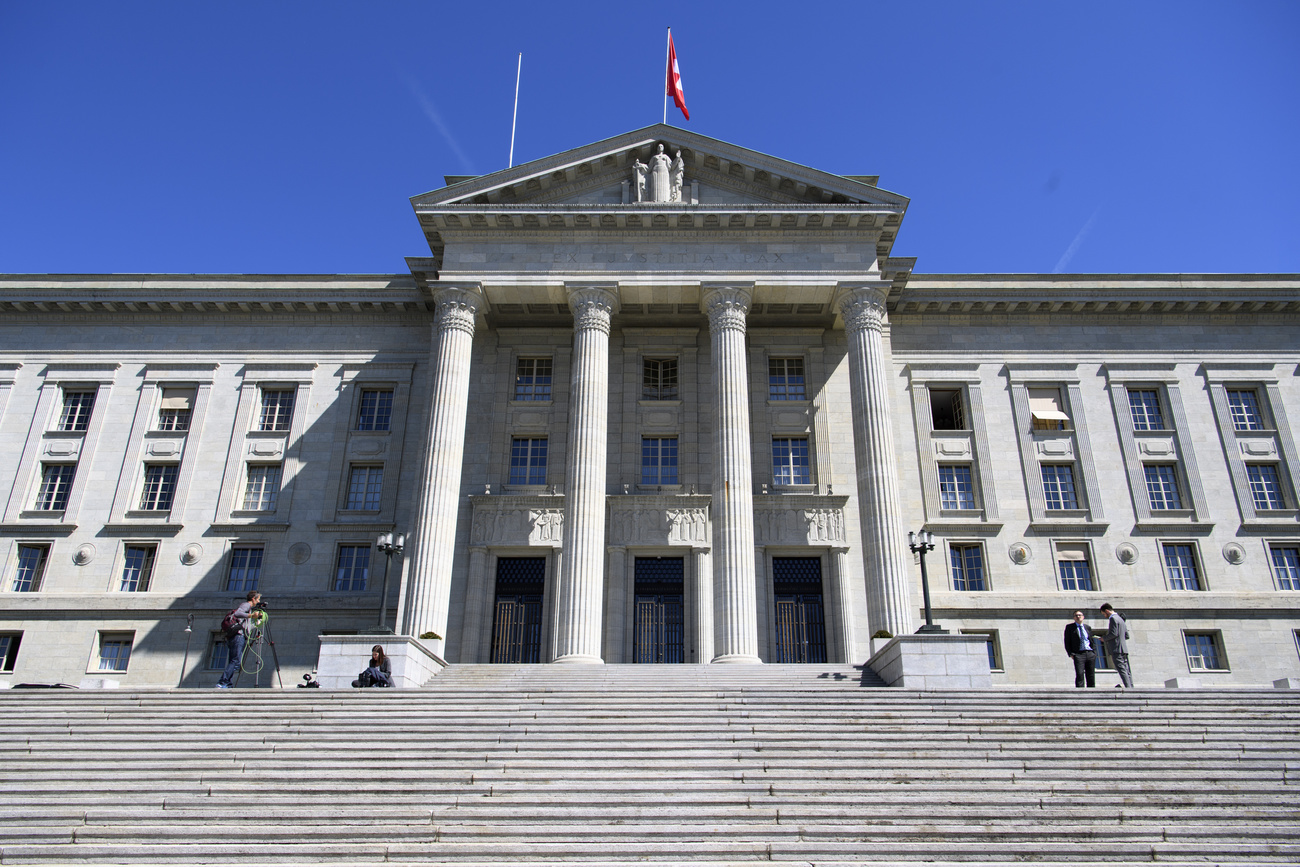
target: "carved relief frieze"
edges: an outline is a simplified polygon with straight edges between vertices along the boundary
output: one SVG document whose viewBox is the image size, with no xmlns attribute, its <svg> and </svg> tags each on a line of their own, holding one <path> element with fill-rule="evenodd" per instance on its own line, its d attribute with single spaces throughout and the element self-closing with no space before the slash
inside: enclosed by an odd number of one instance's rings
<svg viewBox="0 0 1300 867">
<path fill-rule="evenodd" d="M 556 547 L 561 544 L 563 536 L 563 497 L 558 495 L 481 495 L 470 498 L 473 505 L 469 544 L 477 546 L 531 546 Z"/>
<path fill-rule="evenodd" d="M 709 497 L 704 495 L 632 495 L 609 497 L 609 516 L 608 539 L 610 545 L 660 546 L 664 545 L 707 546 L 709 539 Z"/>
<path fill-rule="evenodd" d="M 755 544 L 800 546 L 809 545 L 841 545 L 847 542 L 844 508 L 848 498 L 844 496 L 801 495 L 797 496 L 760 496 L 754 499 L 754 520 Z"/>
</svg>

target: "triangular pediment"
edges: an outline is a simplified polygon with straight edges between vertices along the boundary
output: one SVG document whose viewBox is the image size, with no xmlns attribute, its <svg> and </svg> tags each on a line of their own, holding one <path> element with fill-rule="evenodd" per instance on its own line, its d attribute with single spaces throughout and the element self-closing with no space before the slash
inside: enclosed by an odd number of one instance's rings
<svg viewBox="0 0 1300 867">
<path fill-rule="evenodd" d="M 659 124 L 472 179 L 453 175 L 448 186 L 412 198 L 416 212 L 451 210 L 465 206 L 493 207 L 582 208 L 644 204 L 648 208 L 675 204 L 709 209 L 750 208 L 757 206 L 800 207 L 847 206 L 884 206 L 900 212 L 906 208 L 907 198 L 875 187 L 872 176 L 831 174 L 671 126 Z M 681 191 L 674 201 L 653 202 L 656 173 L 650 170 L 643 193 L 638 196 L 636 163 L 650 168 L 660 147 L 670 159 L 680 152 L 683 166 Z"/>
</svg>

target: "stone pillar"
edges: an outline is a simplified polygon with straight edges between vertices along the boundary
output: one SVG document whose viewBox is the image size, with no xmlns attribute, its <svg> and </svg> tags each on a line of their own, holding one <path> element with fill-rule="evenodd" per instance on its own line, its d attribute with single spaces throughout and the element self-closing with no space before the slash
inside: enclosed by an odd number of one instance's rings
<svg viewBox="0 0 1300 867">
<path fill-rule="evenodd" d="M 403 634 L 414 637 L 430 630 L 443 637 L 434 643 L 435 652 L 442 655 L 446 637 L 452 566 L 454 555 L 468 401 L 469 381 L 475 316 L 483 299 L 477 289 L 454 287 L 437 291 L 434 347 L 431 356 L 433 383 L 430 399 L 431 413 L 425 445 L 424 470 L 420 483 L 414 551 L 409 567 Z"/>
<path fill-rule="evenodd" d="M 745 339 L 747 314 L 751 299 L 750 290 L 738 286 L 707 287 L 702 302 L 710 320 L 713 399 L 715 403 L 713 431 L 713 477 L 712 481 L 715 650 L 715 663 L 758 663 L 754 549 L 751 429 Z"/>
<path fill-rule="evenodd" d="M 909 574 L 913 564 L 904 544 L 906 533 L 898 489 L 898 464 L 895 453 L 883 335 L 889 282 L 879 281 L 844 285 L 837 305 L 845 323 L 848 344 L 855 455 L 862 542 L 871 633 L 884 628 L 897 636 L 912 632 Z"/>
<path fill-rule="evenodd" d="M 627 662 L 626 645 L 626 637 L 629 631 L 628 616 L 629 611 L 627 585 L 627 550 L 625 546 L 612 545 L 607 548 L 609 565 L 606 617 L 605 660 L 615 663 Z"/>
<path fill-rule="evenodd" d="M 575 319 L 574 345 L 570 394 L 563 538 L 564 559 L 557 590 L 556 642 L 556 663 L 602 663 L 601 632 L 605 550 L 609 340 L 611 316 L 619 309 L 617 295 L 608 288 L 588 287 L 569 290 L 569 304 Z"/>
<path fill-rule="evenodd" d="M 837 629 L 843 663 L 854 664 L 855 642 L 855 634 L 852 614 L 853 602 L 851 589 L 848 581 L 847 558 L 847 548 L 841 547 L 830 548 L 830 569 L 833 591 L 832 595 L 836 604 L 836 614 L 834 622 Z"/>
<path fill-rule="evenodd" d="M 695 582 L 694 605 L 694 617 L 696 650 L 695 662 L 704 663 L 712 659 L 714 654 L 714 620 L 712 590 L 712 577 L 709 548 L 695 547 L 692 551 Z"/>
<path fill-rule="evenodd" d="M 458 662 L 467 663 L 479 663 L 487 661 L 479 658 L 484 622 L 486 618 L 485 606 L 489 595 L 489 587 L 495 589 L 495 575 L 490 582 L 486 571 L 487 555 L 487 548 L 480 546 L 469 547 L 469 560 L 465 612 L 463 621 L 460 657 Z"/>
</svg>

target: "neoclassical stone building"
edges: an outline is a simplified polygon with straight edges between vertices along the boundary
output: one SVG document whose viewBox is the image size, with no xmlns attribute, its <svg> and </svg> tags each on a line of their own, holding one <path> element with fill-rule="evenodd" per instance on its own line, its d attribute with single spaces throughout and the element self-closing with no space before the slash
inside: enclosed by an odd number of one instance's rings
<svg viewBox="0 0 1300 867">
<path fill-rule="evenodd" d="M 1300 405 L 1300 277 L 1293 275 L 921 275 L 892 249 L 909 201 L 866 176 L 829 174 L 659 124 L 491 175 L 458 178 L 411 201 L 430 248 L 400 275 L 7 275 L 0 280 L 0 648 L 5 680 L 211 686 L 225 657 L 216 623 L 252 587 L 264 592 L 286 685 L 316 665 L 320 635 L 368 632 L 381 617 L 450 662 L 864 663 L 879 630 L 906 635 L 922 623 L 920 567 L 906 534 L 929 530 L 937 545 L 926 561 L 935 620 L 949 630 L 985 635 L 995 683 L 1071 683 L 1060 634 L 1072 611 L 1110 601 L 1132 617 L 1134 673 L 1140 686 L 1192 675 L 1211 685 L 1300 676 L 1300 458 L 1289 419 Z M 383 533 L 407 534 L 382 600 L 386 559 L 374 542 Z"/>
</svg>

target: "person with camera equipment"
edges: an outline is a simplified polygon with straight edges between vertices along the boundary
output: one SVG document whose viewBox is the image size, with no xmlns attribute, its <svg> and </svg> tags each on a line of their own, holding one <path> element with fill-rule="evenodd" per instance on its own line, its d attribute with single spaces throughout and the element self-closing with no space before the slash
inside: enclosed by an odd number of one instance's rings
<svg viewBox="0 0 1300 867">
<path fill-rule="evenodd" d="M 369 667 L 358 676 L 352 683 L 353 688 L 380 687 L 392 687 L 390 662 L 381 645 L 374 645 L 372 649 L 372 655 L 369 661 Z"/>
<path fill-rule="evenodd" d="M 231 688 L 232 682 L 240 669 L 249 631 L 263 620 L 265 604 L 261 602 L 261 594 L 256 591 L 249 591 L 244 602 L 226 616 L 221 625 L 225 635 L 228 652 L 228 663 L 216 686 L 219 690 Z"/>
</svg>

